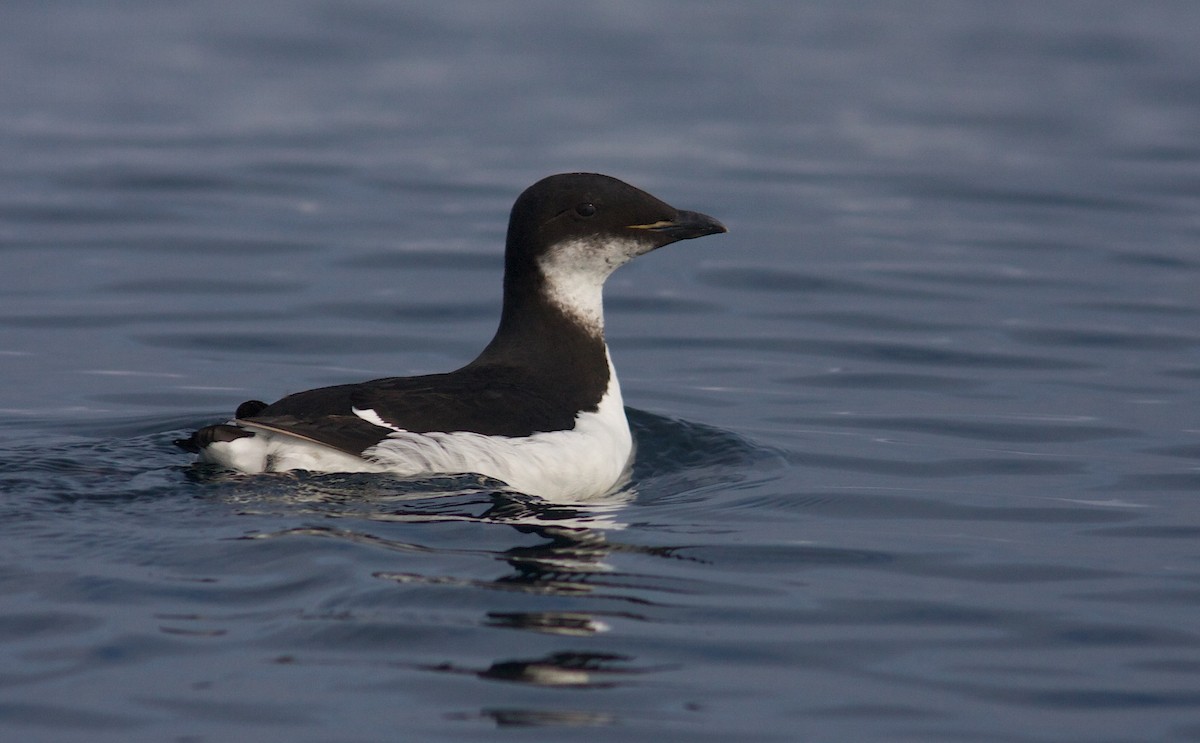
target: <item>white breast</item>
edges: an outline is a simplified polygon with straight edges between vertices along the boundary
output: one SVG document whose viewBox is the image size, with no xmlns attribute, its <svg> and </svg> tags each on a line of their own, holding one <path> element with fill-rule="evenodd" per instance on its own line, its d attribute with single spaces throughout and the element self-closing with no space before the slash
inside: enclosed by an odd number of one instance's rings
<svg viewBox="0 0 1200 743">
<path fill-rule="evenodd" d="M 610 378 L 607 390 L 596 411 L 578 414 L 572 430 L 538 433 L 522 438 L 497 437 L 465 432 L 420 434 L 396 430 L 377 445 L 364 452 L 364 457 L 390 472 L 417 475 L 431 473 L 478 473 L 503 481 L 519 491 L 553 500 L 578 500 L 607 494 L 627 478 L 633 452 L 632 438 L 626 418 L 619 383 L 610 363 Z"/>
</svg>

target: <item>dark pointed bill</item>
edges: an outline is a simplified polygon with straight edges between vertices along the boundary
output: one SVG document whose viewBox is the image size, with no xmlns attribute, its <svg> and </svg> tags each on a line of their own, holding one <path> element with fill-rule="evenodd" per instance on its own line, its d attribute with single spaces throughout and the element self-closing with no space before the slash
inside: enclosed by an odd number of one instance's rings
<svg viewBox="0 0 1200 743">
<path fill-rule="evenodd" d="M 676 240 L 692 239 L 708 235 L 728 232 L 727 228 L 716 219 L 698 212 L 683 210 L 678 210 L 674 220 L 662 220 L 647 224 L 629 225 L 629 229 L 640 229 L 664 234 Z"/>
</svg>

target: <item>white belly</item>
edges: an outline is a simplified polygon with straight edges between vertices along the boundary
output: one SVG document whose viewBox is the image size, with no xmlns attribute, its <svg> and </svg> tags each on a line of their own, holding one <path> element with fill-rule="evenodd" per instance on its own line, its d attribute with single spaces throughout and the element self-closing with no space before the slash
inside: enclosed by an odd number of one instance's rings
<svg viewBox="0 0 1200 743">
<path fill-rule="evenodd" d="M 610 366 L 610 384 L 596 411 L 578 414 L 572 430 L 536 433 L 524 438 L 497 437 L 465 432 L 421 434 L 396 430 L 358 457 L 297 437 L 256 428 L 249 422 L 239 421 L 235 424 L 255 432 L 255 436 L 211 444 L 203 450 L 200 459 L 247 473 L 295 470 L 326 472 L 385 472 L 406 476 L 476 473 L 500 480 L 519 491 L 551 500 L 582 500 L 607 494 L 627 480 L 634 450 L 617 379 Z"/>
</svg>

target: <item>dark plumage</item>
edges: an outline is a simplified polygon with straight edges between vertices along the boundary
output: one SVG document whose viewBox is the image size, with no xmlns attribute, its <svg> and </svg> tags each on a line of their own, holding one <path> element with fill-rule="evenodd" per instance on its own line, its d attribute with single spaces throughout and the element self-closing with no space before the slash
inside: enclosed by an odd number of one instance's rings
<svg viewBox="0 0 1200 743">
<path fill-rule="evenodd" d="M 321 444 L 357 456 L 377 445 L 397 429 L 415 433 L 468 432 L 510 439 L 573 428 L 580 413 L 595 412 L 610 385 L 610 372 L 599 307 L 599 290 L 608 273 L 631 258 L 675 241 L 726 231 L 719 222 L 699 213 L 678 210 L 634 187 L 605 175 L 576 173 L 547 177 L 527 189 L 513 205 L 506 240 L 503 308 L 496 335 L 475 360 L 454 372 L 413 377 L 398 377 L 315 389 L 290 395 L 270 405 L 255 400 L 241 404 L 232 422 L 204 428 L 177 444 L 190 451 L 204 451 L 209 445 L 255 434 L 240 427 L 277 432 Z M 587 296 L 575 297 L 577 284 Z"/>
</svg>

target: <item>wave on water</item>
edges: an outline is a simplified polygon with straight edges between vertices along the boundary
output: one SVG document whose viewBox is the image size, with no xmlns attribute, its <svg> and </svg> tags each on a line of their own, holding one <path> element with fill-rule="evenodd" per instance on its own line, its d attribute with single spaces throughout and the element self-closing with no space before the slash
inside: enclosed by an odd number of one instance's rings
<svg viewBox="0 0 1200 743">
<path fill-rule="evenodd" d="M 706 486 L 728 484 L 747 478 L 765 465 L 780 466 L 783 456 L 725 430 L 630 409 L 630 420 L 638 448 L 630 482 L 623 488 L 602 498 L 576 503 L 556 503 L 514 491 L 500 482 L 474 474 L 406 479 L 385 474 L 292 472 L 245 476 L 192 462 L 170 443 L 191 425 L 190 421 L 143 418 L 94 422 L 67 434 L 46 432 L 24 441 L 0 435 L 0 481 L 15 503 L 24 495 L 32 499 L 62 501 L 170 497 L 184 494 L 217 499 L 249 512 L 417 522 L 466 521 L 573 528 L 619 528 L 618 511 L 629 502 L 676 498 Z"/>
</svg>

